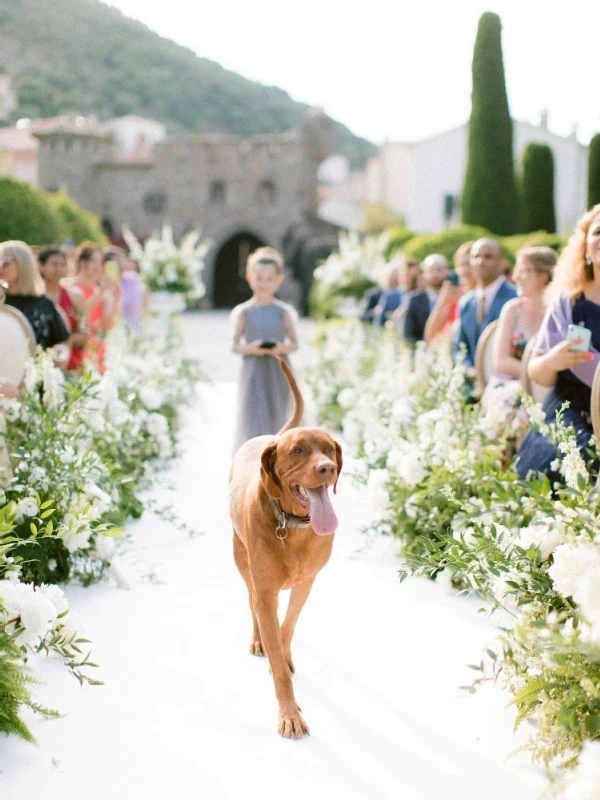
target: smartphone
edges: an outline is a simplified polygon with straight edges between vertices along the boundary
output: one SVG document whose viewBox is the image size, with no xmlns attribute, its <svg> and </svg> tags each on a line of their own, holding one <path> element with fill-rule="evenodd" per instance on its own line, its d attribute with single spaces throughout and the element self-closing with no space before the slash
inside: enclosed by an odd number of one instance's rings
<svg viewBox="0 0 600 800">
<path fill-rule="evenodd" d="M 459 278 L 456 272 L 452 271 L 447 274 L 446 280 L 451 284 L 455 286 L 458 286 L 459 282 Z"/>
<path fill-rule="evenodd" d="M 277 342 L 273 341 L 263 341 L 259 346 L 264 349 L 271 349 L 277 346 Z"/>
<path fill-rule="evenodd" d="M 581 343 L 573 344 L 573 346 L 569 348 L 570 351 L 587 352 L 589 349 L 591 338 L 591 330 L 581 325 L 569 324 L 567 331 L 567 341 L 576 342 L 581 339 Z"/>
</svg>

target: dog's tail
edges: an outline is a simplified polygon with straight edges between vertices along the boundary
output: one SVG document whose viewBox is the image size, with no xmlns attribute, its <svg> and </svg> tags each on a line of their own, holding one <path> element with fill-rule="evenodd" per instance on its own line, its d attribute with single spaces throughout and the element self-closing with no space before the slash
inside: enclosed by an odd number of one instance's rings
<svg viewBox="0 0 600 800">
<path fill-rule="evenodd" d="M 280 430 L 277 435 L 281 435 L 288 430 L 300 426 L 303 417 L 304 409 L 304 402 L 296 381 L 292 372 L 285 360 L 277 356 L 277 358 L 286 378 L 292 394 L 294 402 L 294 406 L 291 418 L 286 423 Z"/>
</svg>

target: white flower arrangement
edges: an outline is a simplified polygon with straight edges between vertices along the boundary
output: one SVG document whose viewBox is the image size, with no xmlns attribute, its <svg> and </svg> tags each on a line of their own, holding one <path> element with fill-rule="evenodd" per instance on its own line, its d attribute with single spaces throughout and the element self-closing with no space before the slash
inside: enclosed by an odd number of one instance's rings
<svg viewBox="0 0 600 800">
<path fill-rule="evenodd" d="M 206 254 L 213 244 L 208 240 L 202 240 L 200 231 L 191 231 L 183 237 L 179 246 L 174 243 L 172 226 L 165 223 L 160 234 L 155 233 L 142 245 L 128 227 L 123 230 L 123 236 L 129 248 L 131 257 L 138 262 L 143 279 L 151 292 L 165 292 L 181 294 L 193 299 L 199 299 L 205 295 L 205 287 L 201 279 Z"/>
</svg>

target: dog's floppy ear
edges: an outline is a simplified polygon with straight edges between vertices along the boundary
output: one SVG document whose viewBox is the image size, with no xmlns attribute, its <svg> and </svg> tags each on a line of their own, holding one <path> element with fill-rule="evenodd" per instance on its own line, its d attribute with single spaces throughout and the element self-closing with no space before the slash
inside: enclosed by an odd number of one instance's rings
<svg viewBox="0 0 600 800">
<path fill-rule="evenodd" d="M 341 447 L 338 442 L 334 440 L 336 458 L 337 472 L 337 476 L 333 491 L 336 493 L 337 487 L 337 482 L 342 469 L 343 462 L 342 455 L 342 451 Z"/>
<path fill-rule="evenodd" d="M 275 470 L 277 451 L 277 443 L 273 442 L 264 449 L 261 458 L 261 470 L 260 475 L 262 484 L 267 494 L 275 499 L 279 499 L 283 493 L 280 481 Z"/>
</svg>

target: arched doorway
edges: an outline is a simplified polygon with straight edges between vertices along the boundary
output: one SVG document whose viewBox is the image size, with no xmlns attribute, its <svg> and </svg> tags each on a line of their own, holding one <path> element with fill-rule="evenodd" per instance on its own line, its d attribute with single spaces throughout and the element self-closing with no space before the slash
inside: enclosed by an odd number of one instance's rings
<svg viewBox="0 0 600 800">
<path fill-rule="evenodd" d="M 245 268 L 248 255 L 259 247 L 265 246 L 265 242 L 254 235 L 246 232 L 242 232 L 235 235 L 224 243 L 216 256 L 214 274 L 213 306 L 217 308 L 230 308 L 250 298 L 251 294 L 249 287 L 245 279 Z"/>
</svg>

